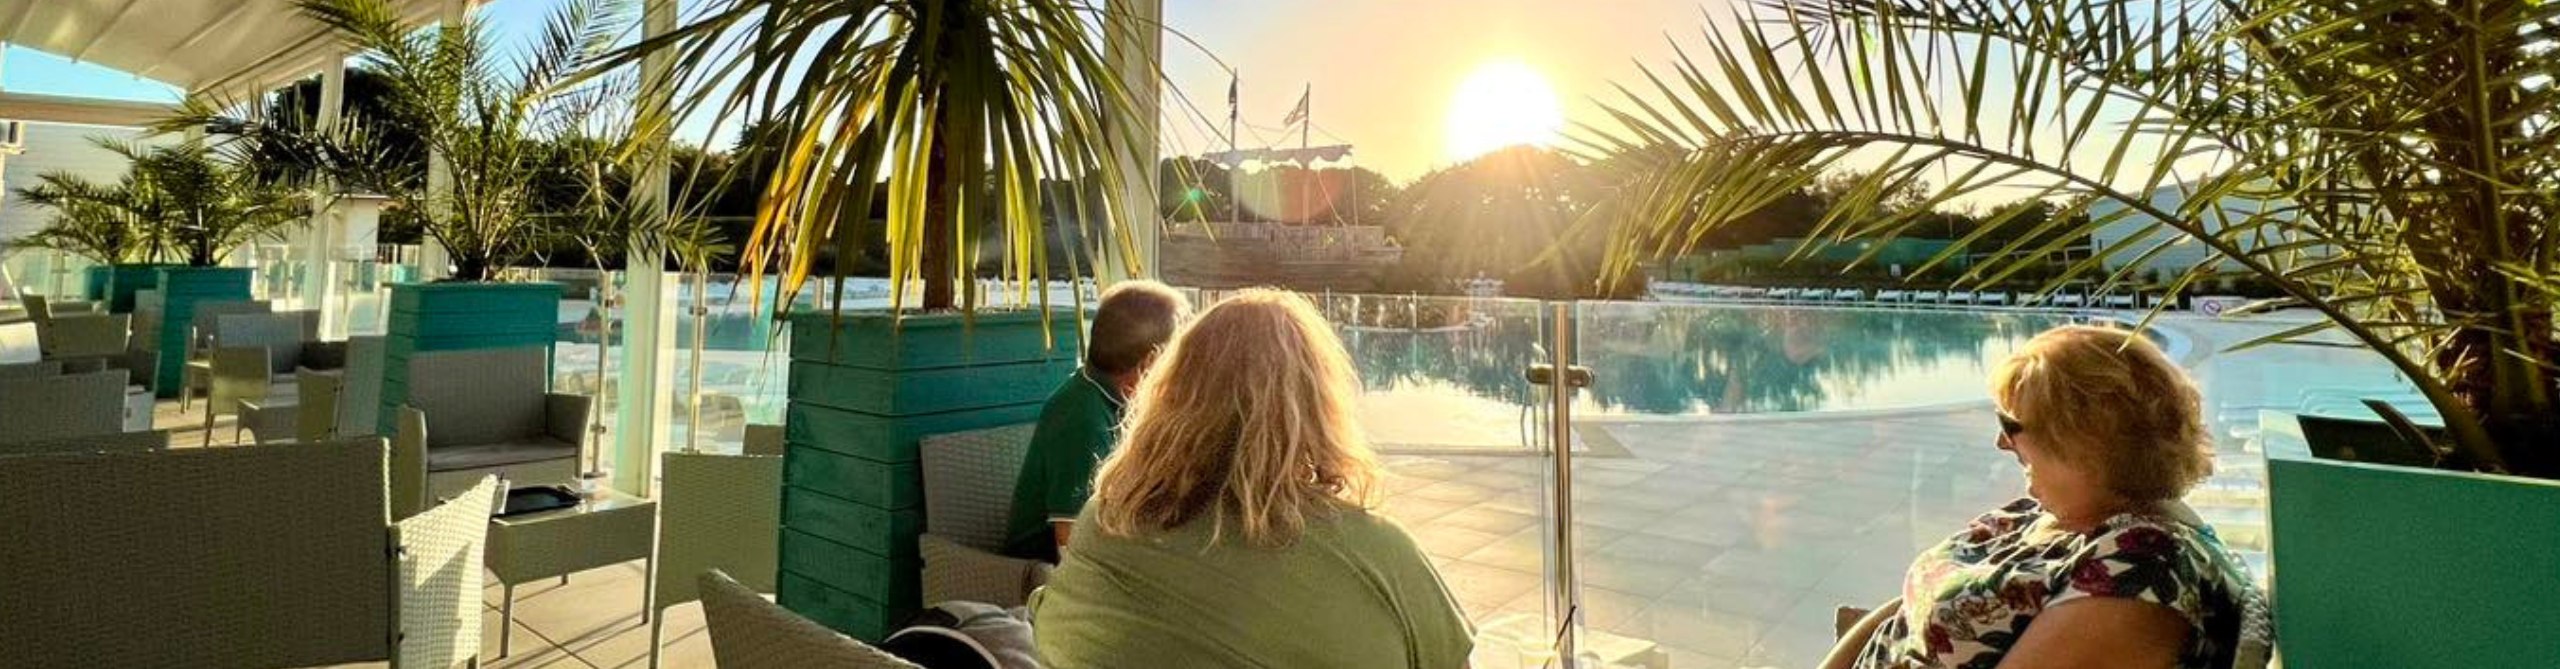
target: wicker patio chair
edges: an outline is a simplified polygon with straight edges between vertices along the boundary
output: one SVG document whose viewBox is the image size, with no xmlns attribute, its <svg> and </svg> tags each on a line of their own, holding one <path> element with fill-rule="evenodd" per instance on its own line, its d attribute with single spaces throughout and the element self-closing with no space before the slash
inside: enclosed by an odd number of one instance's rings
<svg viewBox="0 0 2560 669">
<path fill-rule="evenodd" d="M 32 362 L 0 363 L 0 378 L 36 378 L 62 375 L 64 369 L 63 362 L 58 359 Z"/>
<path fill-rule="evenodd" d="M 297 402 L 295 436 L 298 441 L 318 441 L 336 438 L 342 421 L 340 399 L 344 384 L 344 372 L 297 368 L 294 373 Z"/>
<path fill-rule="evenodd" d="M 38 334 L 44 358 L 58 360 L 119 358 L 124 354 L 131 323 L 130 314 L 80 314 L 76 315 L 57 315 L 45 321 L 38 321 Z"/>
<path fill-rule="evenodd" d="M 485 477 L 463 494 L 434 508 L 398 522 L 394 531 L 400 550 L 397 565 L 399 633 L 394 666 L 447 668 L 466 663 L 477 664 L 484 611 L 483 556 L 486 549 L 489 518 L 498 507 L 498 481 L 493 477 Z"/>
<path fill-rule="evenodd" d="M 651 664 L 657 664 L 665 608 L 698 599 L 697 576 L 712 568 L 736 576 L 743 586 L 758 592 L 772 592 L 776 584 L 783 462 L 781 457 L 698 453 L 669 453 L 662 455 L 658 542 L 651 607 Z"/>
<path fill-rule="evenodd" d="M 786 434 L 784 426 L 776 425 L 750 424 L 744 428 L 742 452 L 747 455 L 768 455 L 778 457 L 783 456 L 785 449 Z"/>
<path fill-rule="evenodd" d="M 195 396 L 206 391 L 211 383 L 210 360 L 204 356 L 217 344 L 217 323 L 221 316 L 230 315 L 271 313 L 273 307 L 269 302 L 254 300 L 201 302 L 194 306 L 181 353 L 186 361 L 181 378 L 180 398 L 182 411 L 189 409 Z M 153 346 L 157 345 L 157 337 L 147 338 Z M 157 351 L 153 357 L 169 353 Z M 155 310 L 153 319 L 160 317 Z"/>
<path fill-rule="evenodd" d="M 393 635 L 393 542 L 382 504 L 382 448 L 378 440 L 128 453 L 11 456 L 0 469 L 0 524 L 11 538 L 0 542 L 0 592 L 9 593 L 0 611 L 0 644 L 10 666 L 24 668 L 182 666 L 227 667 L 314 666 L 390 659 Z"/>
<path fill-rule="evenodd" d="M 125 390 L 127 377 L 125 370 L 108 370 L 81 374 L 0 379 L 0 421 L 0 443 L 6 443 L 108 434 L 122 432 Z"/>
<path fill-rule="evenodd" d="M 382 335 L 352 336 L 346 341 L 345 368 L 340 380 L 338 436 L 345 437 L 380 434 L 378 419 L 381 410 L 380 401 L 383 382 L 387 341 Z"/>
<path fill-rule="evenodd" d="M 211 373 L 203 426 L 206 444 L 212 444 L 212 432 L 218 416 L 240 414 L 240 403 L 245 400 L 257 400 L 276 396 L 267 349 L 260 347 L 224 347 L 213 350 L 208 357 Z M 233 443 L 238 443 L 244 422 L 235 419 Z"/>
<path fill-rule="evenodd" d="M 135 432 L 118 432 L 54 439 L 18 442 L 0 442 L 0 456 L 48 453 L 98 453 L 167 450 L 170 440 L 170 433 L 164 429 Z"/>
<path fill-rule="evenodd" d="M 924 570 L 921 586 L 924 603 L 971 601 L 1008 607 L 1022 605 L 1032 591 L 1046 582 L 1050 567 L 1047 563 L 999 555 L 1005 542 L 1014 487 L 1026 456 L 1034 425 L 1023 424 L 925 437 L 921 448 L 926 530 L 918 542 Z"/>
<path fill-rule="evenodd" d="M 714 569 L 698 576 L 698 585 L 716 665 L 724 669 L 794 669 L 810 667 L 849 669 L 923 669 L 915 665 L 838 633 L 778 606 Z"/>
<path fill-rule="evenodd" d="M 421 412 L 417 422 L 401 415 L 394 441 L 415 442 L 429 474 L 444 477 L 454 472 L 538 471 L 561 469 L 564 477 L 575 468 L 592 404 L 588 397 L 547 392 L 549 352 L 541 347 L 510 348 L 416 353 L 408 359 L 405 408 Z M 535 480 L 533 476 L 517 475 L 508 477 L 518 481 Z M 432 484 L 427 493 L 439 492 Z"/>
</svg>

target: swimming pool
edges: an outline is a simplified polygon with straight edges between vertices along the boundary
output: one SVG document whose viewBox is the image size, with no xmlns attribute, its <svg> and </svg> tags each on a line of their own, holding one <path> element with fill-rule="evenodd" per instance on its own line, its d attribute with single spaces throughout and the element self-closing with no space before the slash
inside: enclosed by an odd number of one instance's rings
<svg viewBox="0 0 2560 669">
<path fill-rule="evenodd" d="M 1984 401 L 1988 368 L 2045 328 L 2070 322 L 2069 315 L 2025 312 L 1945 311 L 1635 302 L 1584 303 L 1575 316 L 1580 364 L 1593 370 L 1593 384 L 1577 401 L 1576 418 L 1669 416 L 1696 417 L 1900 409 Z M 1461 325 L 1424 330 L 1344 326 L 1340 330 L 1364 379 L 1363 411 L 1376 442 L 1393 447 L 1516 447 L 1521 441 L 1522 411 L 1539 400 L 1538 389 L 1523 380 L 1522 369 L 1545 360 L 1548 326 L 1535 302 L 1469 302 Z"/>
</svg>

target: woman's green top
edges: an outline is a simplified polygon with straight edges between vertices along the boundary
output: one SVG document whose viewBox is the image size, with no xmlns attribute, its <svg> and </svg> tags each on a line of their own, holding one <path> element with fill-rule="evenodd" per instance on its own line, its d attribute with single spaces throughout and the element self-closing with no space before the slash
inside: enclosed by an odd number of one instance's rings
<svg viewBox="0 0 2560 669">
<path fill-rule="evenodd" d="M 1210 522 L 1204 520 L 1140 537 L 1109 536 L 1093 523 L 1090 503 L 1079 517 L 1064 562 L 1030 603 L 1038 646 L 1047 667 L 1389 667 L 1454 669 L 1465 664 L 1473 644 L 1466 620 L 1426 556 L 1401 526 L 1365 511 L 1347 510 L 1314 516 L 1302 536 L 1284 548 L 1248 548 L 1236 537 L 1232 526 L 1213 544 Z"/>
</svg>

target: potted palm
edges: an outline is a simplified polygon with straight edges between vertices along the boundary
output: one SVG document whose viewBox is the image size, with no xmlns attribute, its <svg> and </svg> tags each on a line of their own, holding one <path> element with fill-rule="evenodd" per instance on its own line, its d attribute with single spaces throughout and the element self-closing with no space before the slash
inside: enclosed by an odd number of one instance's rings
<svg viewBox="0 0 2560 669">
<path fill-rule="evenodd" d="M 29 194 L 31 201 L 52 202 L 59 212 L 124 219 L 132 226 L 128 234 L 145 242 L 146 257 L 178 260 L 178 264 L 153 266 L 148 281 L 129 281 L 120 265 L 110 280 L 117 303 L 130 311 L 133 291 L 147 286 L 159 290 L 163 300 L 155 332 L 143 333 L 162 351 L 182 351 L 195 303 L 251 299 L 252 268 L 218 266 L 231 251 L 246 243 L 309 218 L 313 199 L 303 191 L 261 178 L 197 139 L 159 146 L 104 141 L 100 144 L 129 160 L 128 175 L 114 186 L 83 183 L 72 177 L 51 174 Z M 174 395 L 186 361 L 181 356 L 162 355 L 148 374 L 162 395 Z M 91 231 L 107 236 L 101 225 Z"/>
<path fill-rule="evenodd" d="M 541 236 L 531 211 L 544 142 L 583 120 L 576 94 L 585 82 L 573 76 L 577 65 L 607 50 L 630 23 L 619 4 L 574 0 L 556 10 L 536 39 L 520 53 L 502 54 L 479 19 L 469 18 L 424 31 L 413 30 L 389 0 L 297 0 L 301 13 L 371 60 L 370 67 L 382 84 L 381 117 L 363 119 L 376 133 L 394 131 L 411 135 L 438 158 L 427 179 L 407 179 L 362 168 L 368 161 L 345 161 L 330 175 L 343 184 L 371 189 L 411 214 L 452 259 L 451 273 L 444 281 L 392 285 L 382 403 L 393 408 L 405 399 L 399 379 L 409 354 L 422 351 L 553 345 L 561 286 L 549 283 L 499 283 L 499 271 L 531 253 Z M 359 148 L 334 147 L 330 153 L 361 156 L 365 132 L 337 134 L 320 143 L 358 144 Z M 216 122 L 209 105 L 190 105 L 191 122 Z M 380 412 L 387 434 L 397 411 Z M 267 128 L 284 135 L 291 129 Z"/>
<path fill-rule="evenodd" d="M 16 194 L 28 203 L 53 209 L 55 213 L 44 228 L 22 241 L 22 245 L 68 253 L 95 263 L 85 271 L 84 294 L 88 300 L 104 302 L 112 313 L 130 312 L 135 291 L 149 288 L 162 264 L 149 261 L 159 252 L 159 240 L 148 237 L 136 216 L 144 184 L 136 183 L 131 172 L 114 184 L 99 184 L 69 172 L 39 174 L 38 184 L 19 189 Z M 126 149 L 122 143 L 93 139 L 112 150 Z"/>
<path fill-rule="evenodd" d="M 2169 278 L 2170 292 L 2238 276 L 2279 293 L 2243 310 L 2295 307 L 2322 317 L 2239 345 L 2245 347 L 2339 335 L 2372 351 L 2411 382 L 2443 424 L 2435 433 L 2403 423 L 2387 449 L 2417 454 L 2407 467 L 2270 450 L 2277 620 L 2287 662 L 2307 666 L 2511 666 L 2560 656 L 2544 604 L 2560 594 L 2560 580 L 2546 578 L 2560 551 L 2560 396 L 2553 238 L 2560 133 L 2538 112 L 2560 102 L 2540 73 L 2550 65 L 2548 11 L 2536 3 L 2252 1 L 2142 4 L 2104 12 L 2069 3 L 1833 0 L 1763 4 L 1707 31 L 1709 61 L 1680 58 L 1612 112 L 1621 128 L 1587 133 L 1594 151 L 1640 159 L 1592 225 L 1617 224 L 1621 267 L 1736 219 L 1836 165 L 1872 166 L 1822 225 L 1825 238 L 1894 237 L 1915 221 L 1881 207 L 1879 194 L 1924 182 L 1930 206 L 2007 188 L 2070 204 L 2040 224 L 2001 215 L 1929 265 L 1972 255 L 1999 259 L 1957 274 L 1957 283 L 1998 283 L 2098 228 L 2124 232 L 2048 280 L 2046 290 L 2081 280 L 2109 289 L 2137 281 L 2145 260 L 2201 247 L 2201 258 Z M 1984 231 L 2029 226 L 2032 233 L 1995 248 L 1972 248 Z"/>
<path fill-rule="evenodd" d="M 916 534 L 921 526 L 917 445 L 924 435 L 1028 421 L 1048 387 L 1072 369 L 1076 327 L 1050 328 L 1045 288 L 1053 263 L 1045 243 L 1052 228 L 1129 220 L 1149 203 L 1124 201 L 1123 188 L 1146 168 L 1123 168 L 1115 148 L 1139 146 L 1132 119 L 1152 118 L 1105 59 L 1106 32 L 1153 35 L 1161 27 L 1086 3 L 1061 0 L 899 0 L 859 3 L 800 0 L 719 0 L 690 24 L 637 45 L 614 63 L 674 54 L 689 90 L 725 87 L 695 96 L 691 103 L 728 112 L 753 109 L 777 137 L 758 144 L 784 147 L 770 156 L 756 224 L 742 248 L 749 276 L 777 275 L 782 295 L 793 295 L 830 259 L 838 295 L 874 208 L 884 213 L 891 291 L 886 309 L 848 309 L 841 303 L 793 316 L 780 602 L 859 638 L 876 640 L 918 604 Z M 1060 260 L 1071 277 L 1127 252 L 1126 228 L 1076 235 L 1089 245 Z M 974 288 L 982 259 L 998 265 L 1033 309 L 979 310 L 987 295 Z"/>
</svg>

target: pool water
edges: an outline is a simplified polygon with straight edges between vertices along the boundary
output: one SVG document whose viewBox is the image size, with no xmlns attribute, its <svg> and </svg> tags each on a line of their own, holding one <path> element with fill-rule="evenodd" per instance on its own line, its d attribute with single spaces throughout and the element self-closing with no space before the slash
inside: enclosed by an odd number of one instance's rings
<svg viewBox="0 0 2560 669">
<path fill-rule="evenodd" d="M 1578 361 L 1593 371 L 1593 385 L 1577 400 L 1576 417 L 1707 416 L 1894 409 L 1986 401 L 1988 369 L 2038 332 L 2070 320 L 2057 314 L 1592 302 L 1577 315 Z M 1489 303 L 1475 306 L 1471 325 L 1422 331 L 1344 326 L 1342 334 L 1364 378 L 1363 412 L 1376 442 L 1393 447 L 1514 447 L 1523 442 L 1524 413 L 1543 393 L 1523 380 L 1524 368 L 1548 360 L 1544 341 L 1550 329 L 1534 304 Z"/>
<path fill-rule="evenodd" d="M 1651 302 L 1593 302 L 1577 308 L 1579 363 L 1593 371 L 1594 383 L 1577 400 L 1576 418 L 1692 417 L 1906 408 L 1984 401 L 1986 370 L 2040 330 L 2070 321 L 2066 315 L 2016 312 L 1754 306 Z M 1543 403 L 1541 389 L 1524 381 L 1525 368 L 1548 360 L 1549 308 L 1528 300 L 1314 295 L 1336 325 L 1363 379 L 1362 411 L 1373 440 L 1385 446 L 1410 448 L 1515 449 L 1528 442 L 1529 408 Z M 741 300 L 730 302 L 732 286 L 718 285 L 712 290 L 716 306 L 704 321 L 704 391 L 744 398 L 749 421 L 778 422 L 782 404 L 777 332 Z M 593 343 L 593 313 L 564 317 L 562 342 Z M 673 343 L 688 348 L 696 334 L 692 319 L 679 318 Z M 1423 314 L 1423 318 L 1354 318 L 1353 314 Z M 691 355 L 679 352 L 680 379 L 691 372 Z M 690 304 L 690 285 L 684 285 L 678 303 Z M 1440 327 L 1412 329 L 1417 320 Z"/>
</svg>

